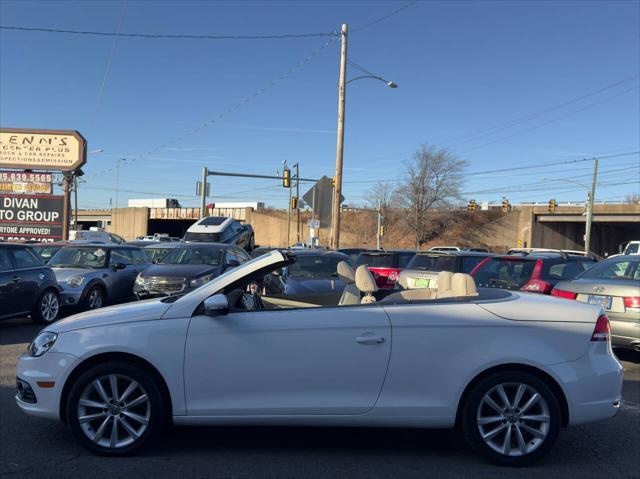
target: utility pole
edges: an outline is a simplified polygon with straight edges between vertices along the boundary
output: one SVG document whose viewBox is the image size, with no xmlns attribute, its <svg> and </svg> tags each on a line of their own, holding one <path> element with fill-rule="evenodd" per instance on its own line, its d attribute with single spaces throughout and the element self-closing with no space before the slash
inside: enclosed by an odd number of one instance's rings
<svg viewBox="0 0 640 479">
<path fill-rule="evenodd" d="M 62 236 L 65 241 L 69 239 L 70 203 L 71 175 L 70 173 L 66 172 L 63 176 L 63 227 Z"/>
<path fill-rule="evenodd" d="M 381 201 L 382 200 L 378 199 L 377 216 L 377 245 L 376 247 L 379 251 L 381 248 L 381 238 L 380 234 L 381 230 Z"/>
<path fill-rule="evenodd" d="M 207 167 L 203 167 L 201 185 L 201 189 L 200 194 L 201 198 L 200 213 L 200 218 L 204 218 L 206 215 L 206 188 L 207 180 L 209 172 Z"/>
<path fill-rule="evenodd" d="M 337 141 L 336 167 L 335 184 L 332 208 L 331 240 L 330 245 L 332 249 L 338 249 L 339 245 L 340 221 L 340 203 L 342 184 L 343 156 L 344 138 L 345 108 L 346 82 L 347 46 L 347 42 L 348 24 L 343 24 L 341 30 L 341 54 L 338 99 L 338 118 Z"/>
<path fill-rule="evenodd" d="M 590 254 L 591 238 L 591 234 L 593 214 L 593 207 L 596 187 L 598 168 L 598 159 L 594 159 L 594 170 L 593 174 L 591 190 L 588 195 L 587 206 L 586 218 L 585 235 L 585 253 Z"/>
<path fill-rule="evenodd" d="M 296 218 L 297 238 L 297 242 L 300 242 L 300 235 L 301 237 L 300 228 L 300 208 L 299 204 L 297 204 L 296 212 L 297 220 Z M 297 162 L 294 166 L 295 170 L 296 184 L 296 193 L 297 203 L 300 201 L 299 194 L 299 166 Z"/>
<path fill-rule="evenodd" d="M 287 247 L 291 246 L 291 222 L 292 200 L 292 185 L 290 184 L 288 189 L 289 191 L 288 212 L 288 221 L 287 226 L 288 224 L 287 233 Z"/>
<path fill-rule="evenodd" d="M 73 180 L 74 184 L 73 186 L 74 192 L 74 229 L 78 231 L 78 193 L 77 172 L 74 172 Z"/>
</svg>

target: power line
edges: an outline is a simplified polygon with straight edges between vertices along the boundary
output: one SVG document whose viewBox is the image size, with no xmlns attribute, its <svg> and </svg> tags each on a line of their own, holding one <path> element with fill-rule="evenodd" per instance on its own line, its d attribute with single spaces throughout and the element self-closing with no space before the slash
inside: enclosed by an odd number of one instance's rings
<svg viewBox="0 0 640 479">
<path fill-rule="evenodd" d="M 355 32 L 363 30 L 377 24 L 389 18 L 398 14 L 414 5 L 419 0 L 412 0 L 407 3 L 383 16 L 366 24 L 359 27 L 354 28 L 350 31 Z"/>
<path fill-rule="evenodd" d="M 136 33 L 106 32 L 75 30 L 58 29 L 38 27 L 38 28 L 14 26 L 0 26 L 0 29 L 25 32 L 36 32 L 81 35 L 96 36 L 119 37 L 157 39 L 180 39 L 203 40 L 252 40 L 275 39 L 284 39 L 337 36 L 337 32 L 319 32 L 295 34 L 278 34 L 256 35 L 205 35 L 183 34 L 152 34 Z"/>
</svg>

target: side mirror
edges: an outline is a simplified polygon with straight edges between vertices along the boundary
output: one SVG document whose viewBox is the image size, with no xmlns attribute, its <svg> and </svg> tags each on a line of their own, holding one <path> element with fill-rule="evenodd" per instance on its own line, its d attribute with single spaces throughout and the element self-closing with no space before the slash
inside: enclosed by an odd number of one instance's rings
<svg viewBox="0 0 640 479">
<path fill-rule="evenodd" d="M 224 294 L 216 294 L 205 299 L 204 303 L 204 314 L 208 316 L 214 317 L 228 314 L 229 306 L 227 298 Z"/>
<path fill-rule="evenodd" d="M 112 265 L 111 269 L 114 271 L 121 270 L 126 268 L 126 265 L 123 263 L 119 262 Z"/>
</svg>

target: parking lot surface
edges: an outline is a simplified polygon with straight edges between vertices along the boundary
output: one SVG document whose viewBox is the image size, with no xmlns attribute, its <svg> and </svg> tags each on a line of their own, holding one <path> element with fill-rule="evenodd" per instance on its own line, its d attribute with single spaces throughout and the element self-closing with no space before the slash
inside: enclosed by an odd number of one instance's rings
<svg viewBox="0 0 640 479">
<path fill-rule="evenodd" d="M 358 478 L 470 477 L 479 478 L 640 478 L 640 456 L 637 451 L 640 432 L 640 357 L 632 354 L 620 355 L 626 372 L 623 395 L 625 402 L 618 416 L 609 421 L 563 430 L 554 449 L 541 462 L 523 469 L 502 468 L 486 464 L 467 449 L 455 433 L 448 431 L 335 428 L 219 428 L 174 428 L 157 439 L 156 443 L 136 456 L 124 458 L 104 458 L 93 455 L 76 444 L 69 429 L 60 423 L 29 417 L 20 412 L 14 402 L 15 366 L 17 357 L 41 328 L 25 318 L 0 322 L 0 477 L 5 478 L 162 477 L 307 478 L 341 477 Z"/>
</svg>

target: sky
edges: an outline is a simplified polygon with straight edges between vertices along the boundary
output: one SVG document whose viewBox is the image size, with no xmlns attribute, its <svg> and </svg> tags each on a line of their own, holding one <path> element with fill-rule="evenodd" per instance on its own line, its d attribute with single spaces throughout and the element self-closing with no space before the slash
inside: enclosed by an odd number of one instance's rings
<svg viewBox="0 0 640 479">
<path fill-rule="evenodd" d="M 499 202 L 506 196 L 510 202 L 584 201 L 594 165 L 585 158 L 610 156 L 601 160 L 596 201 L 615 201 L 640 190 L 640 2 L 636 1 L 320 1 L 34 1 L 0 0 L 0 26 L 149 34 L 255 36 L 336 32 L 344 22 L 349 25 L 348 59 L 399 86 L 390 90 L 383 82 L 365 78 L 347 85 L 344 162 L 344 196 L 348 205 L 362 204 L 377 181 L 399 184 L 414 151 L 422 145 L 444 148 L 469 163 L 464 171 L 463 200 Z M 282 162 L 299 163 L 301 177 L 314 179 L 335 174 L 337 107 L 340 43 L 333 34 L 273 39 L 175 39 L 82 35 L 0 29 L 0 126 L 16 128 L 77 129 L 88 140 L 89 157 L 79 190 L 80 207 L 97 208 L 113 206 L 117 169 L 119 173 L 119 206 L 129 198 L 177 198 L 185 206 L 199 205 L 194 188 L 204 166 L 216 171 L 273 175 L 282 170 Z M 274 207 L 286 207 L 289 192 L 276 180 L 211 177 L 212 201 L 262 201 Z M 364 74 L 349 65 L 346 76 L 350 79 Z"/>
</svg>

